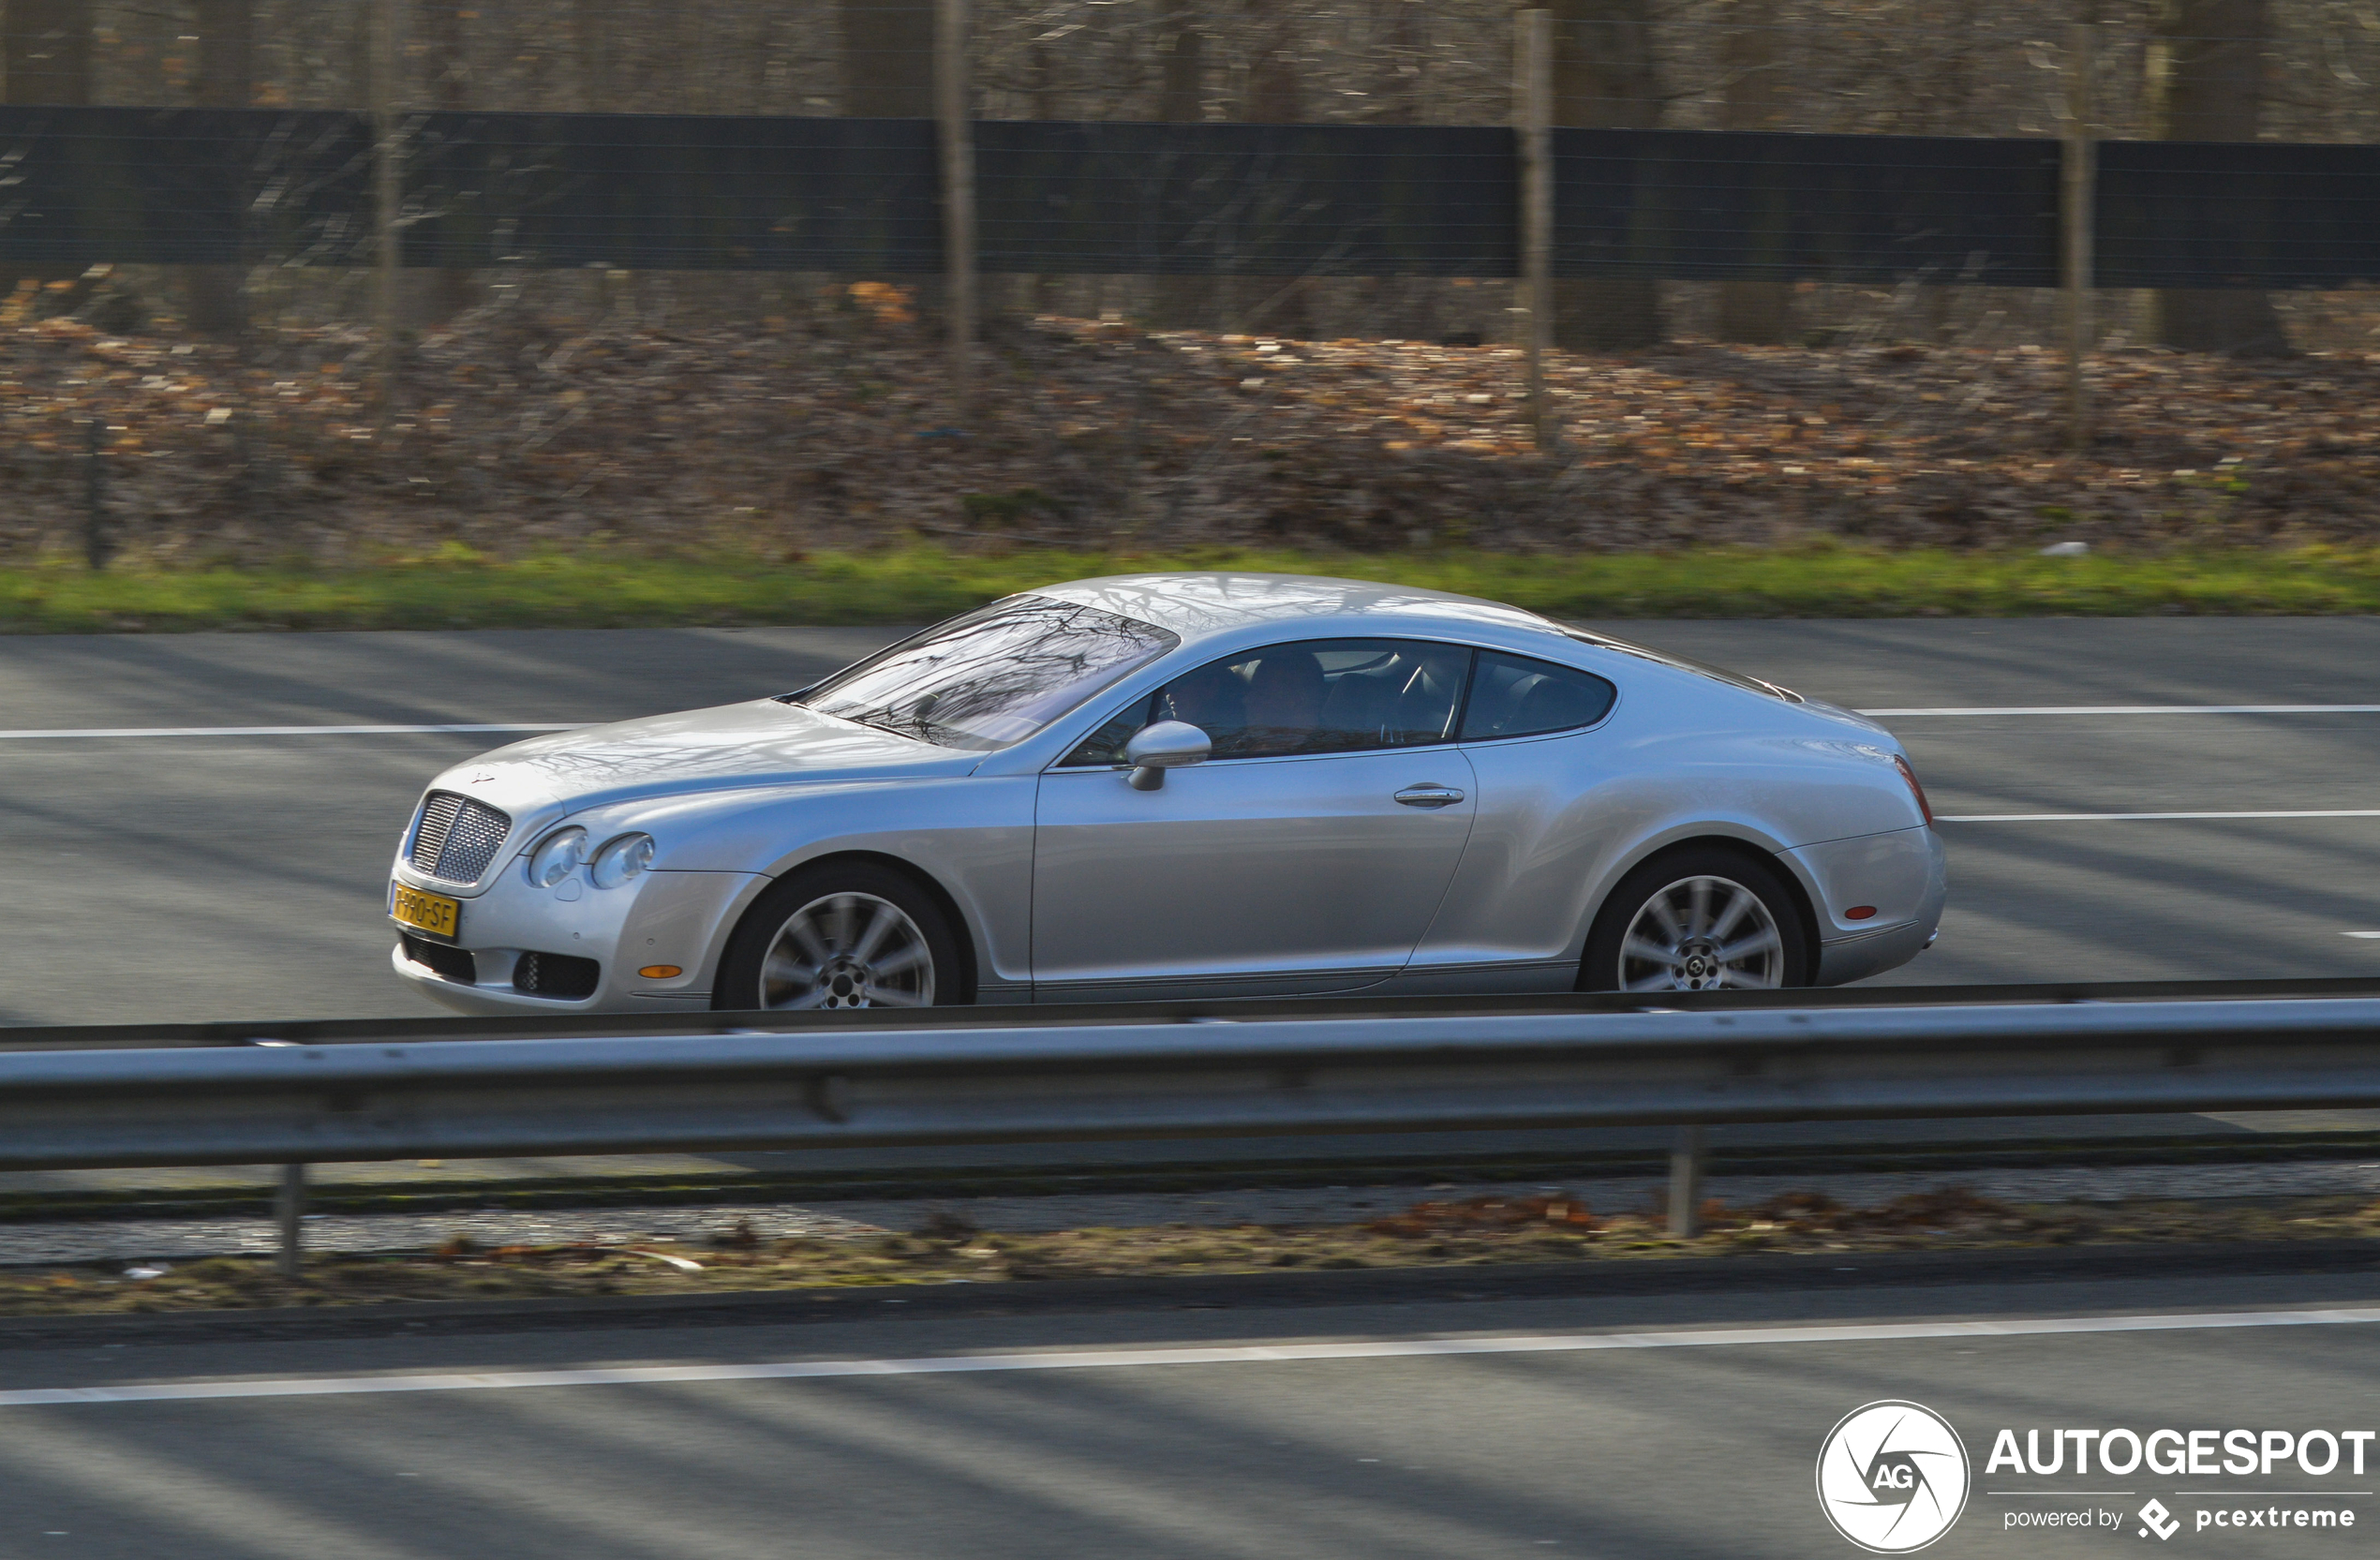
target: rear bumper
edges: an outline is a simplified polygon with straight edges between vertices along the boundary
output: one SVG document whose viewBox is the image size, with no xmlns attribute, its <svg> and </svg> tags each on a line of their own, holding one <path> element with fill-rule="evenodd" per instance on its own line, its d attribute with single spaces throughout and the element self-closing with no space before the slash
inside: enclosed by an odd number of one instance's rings
<svg viewBox="0 0 2380 1560">
<path fill-rule="evenodd" d="M 1945 851 L 1937 833 L 1929 827 L 1831 842 L 1786 853 L 1813 894 L 1820 929 L 1819 959 L 1812 984 L 1832 987 L 1858 980 L 1904 964 L 1933 943 L 1946 901 Z M 1852 909 L 1867 909 L 1875 919 L 1869 923 L 1850 917 Z"/>
</svg>

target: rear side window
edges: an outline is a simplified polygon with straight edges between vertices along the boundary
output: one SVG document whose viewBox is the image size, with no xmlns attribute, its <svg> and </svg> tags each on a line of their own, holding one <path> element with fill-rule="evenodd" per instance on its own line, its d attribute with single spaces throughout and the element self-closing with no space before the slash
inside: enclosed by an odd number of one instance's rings
<svg viewBox="0 0 2380 1560">
<path fill-rule="evenodd" d="M 1615 685 L 1582 670 L 1484 649 L 1478 654 L 1461 731 L 1461 740 L 1471 741 L 1544 734 L 1588 726 L 1601 720 L 1616 699 Z"/>
</svg>

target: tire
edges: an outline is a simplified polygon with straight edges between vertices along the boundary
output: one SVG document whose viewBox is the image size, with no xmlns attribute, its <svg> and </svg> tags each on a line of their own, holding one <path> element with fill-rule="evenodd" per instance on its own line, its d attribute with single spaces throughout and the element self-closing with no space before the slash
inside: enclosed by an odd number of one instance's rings
<svg viewBox="0 0 2380 1560">
<path fill-rule="evenodd" d="M 739 924 L 723 956 L 711 1003 L 716 1010 L 830 1010 L 963 1004 L 973 1000 L 963 958 L 947 913 L 914 880 L 900 871 L 868 862 L 826 863 L 790 873 L 761 895 Z"/>
<path fill-rule="evenodd" d="M 1814 963 L 1798 899 L 1780 870 L 1751 853 L 1719 846 L 1690 846 L 1657 856 L 1629 872 L 1605 900 L 1586 942 L 1577 986 L 1580 990 L 1660 991 L 1796 987 L 1808 985 Z"/>
</svg>

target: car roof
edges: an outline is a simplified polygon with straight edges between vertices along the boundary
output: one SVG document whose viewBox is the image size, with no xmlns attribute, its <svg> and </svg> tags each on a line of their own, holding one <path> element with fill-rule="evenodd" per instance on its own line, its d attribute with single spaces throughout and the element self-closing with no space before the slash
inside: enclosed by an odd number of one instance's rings
<svg viewBox="0 0 2380 1560">
<path fill-rule="evenodd" d="M 1559 628 L 1540 615 L 1491 601 L 1411 587 L 1331 577 L 1217 571 L 1106 576 L 1037 587 L 1029 594 L 1086 604 L 1168 629 L 1189 644 L 1262 624 L 1307 630 L 1333 637 L 1376 631 L 1363 620 L 1402 619 L 1408 629 L 1417 617 L 1450 627 L 1461 623 L 1543 631 Z"/>
</svg>

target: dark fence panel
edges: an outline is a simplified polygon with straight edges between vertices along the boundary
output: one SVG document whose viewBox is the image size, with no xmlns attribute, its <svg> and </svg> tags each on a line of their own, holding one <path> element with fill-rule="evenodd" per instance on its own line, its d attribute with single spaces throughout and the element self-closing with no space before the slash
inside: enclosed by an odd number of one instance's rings
<svg viewBox="0 0 2380 1560">
<path fill-rule="evenodd" d="M 402 259 L 408 266 L 932 272 L 942 267 L 933 126 L 917 120 L 430 113 L 408 117 Z M 990 273 L 1510 276 L 1516 266 L 1515 181 L 1510 133 L 1493 127 L 988 122 L 977 125 L 981 266 Z M 2058 147 L 2048 141 L 1557 129 L 1556 270 L 1560 274 L 2056 285 Z M 96 262 L 359 264 L 372 256 L 371 163 L 365 125 L 344 111 L 0 108 L 0 267 L 54 271 Z M 2114 287 L 2332 287 L 2380 279 L 2380 146 L 2106 142 L 2100 148 L 2099 285 Z"/>
<path fill-rule="evenodd" d="M 1516 183 L 1511 136 L 1503 129 L 1480 127 L 1024 122 L 985 122 L 976 127 L 980 264 L 987 272 L 1272 275 L 1336 275 L 1510 276 L 1517 266 Z"/>
<path fill-rule="evenodd" d="M 2372 145 L 2116 141 L 2100 147 L 2101 196 L 2095 227 L 2098 284 L 2105 287 L 2328 288 L 2380 279 L 2380 148 Z"/>
<path fill-rule="evenodd" d="M 367 141 L 355 115 L 333 111 L 0 107 L 0 264 L 57 270 L 94 263 L 354 262 L 365 253 L 370 234 Z"/>
<path fill-rule="evenodd" d="M 2030 140 L 1557 128 L 1554 137 L 1557 185 L 1555 269 L 1560 275 L 1635 275 L 1681 279 L 1755 277 L 1851 281 L 1926 280 L 2045 287 L 2057 285 L 2059 153 L 2057 142 Z"/>
<path fill-rule="evenodd" d="M 601 114 L 567 115 L 434 113 L 409 117 L 404 263 L 417 266 L 855 271 L 915 273 L 941 270 L 935 137 L 930 121 Z"/>
</svg>

